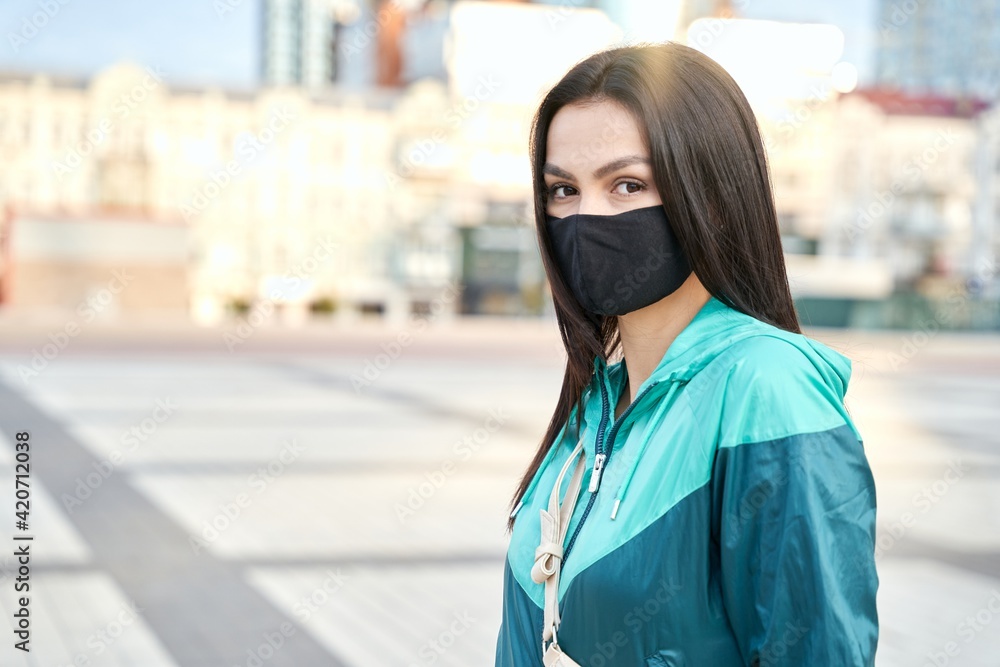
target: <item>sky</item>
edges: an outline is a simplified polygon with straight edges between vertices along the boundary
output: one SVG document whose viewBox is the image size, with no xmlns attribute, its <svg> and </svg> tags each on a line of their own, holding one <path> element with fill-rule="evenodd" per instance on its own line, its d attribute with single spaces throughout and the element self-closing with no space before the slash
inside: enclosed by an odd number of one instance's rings
<svg viewBox="0 0 1000 667">
<path fill-rule="evenodd" d="M 39 71 L 86 78 L 113 64 L 125 60 L 160 68 L 167 82 L 184 85 L 250 89 L 259 83 L 261 0 L 171 0 L 167 2 L 148 0 L 4 0 L 0 5 L 0 71 L 29 72 Z M 844 58 L 858 68 L 862 84 L 869 81 L 873 65 L 872 54 L 876 34 L 873 0 L 746 0 L 739 4 L 747 17 L 790 21 L 835 23 L 844 31 L 846 40 Z M 36 31 L 27 21 L 35 14 L 44 26 Z M 47 6 L 49 15 L 40 16 Z"/>
<path fill-rule="evenodd" d="M 259 77 L 259 0 L 56 0 L 4 0 L 0 5 L 0 23 L 2 39 L 0 46 L 0 71 L 38 71 L 87 77 L 117 62 L 130 60 L 139 64 L 162 68 L 166 80 L 172 83 L 243 88 L 255 86 Z M 10 33 L 21 34 L 25 18 L 42 11 L 41 5 L 58 6 L 46 25 L 25 43 L 11 44 Z M 226 7 L 226 12 L 217 11 L 217 7 Z"/>
</svg>

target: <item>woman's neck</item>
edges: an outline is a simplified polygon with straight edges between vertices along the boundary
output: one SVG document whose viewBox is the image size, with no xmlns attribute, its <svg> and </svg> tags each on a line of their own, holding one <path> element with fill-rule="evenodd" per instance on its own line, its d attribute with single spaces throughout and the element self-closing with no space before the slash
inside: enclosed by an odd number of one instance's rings
<svg viewBox="0 0 1000 667">
<path fill-rule="evenodd" d="M 669 346 L 711 297 L 693 272 L 678 290 L 653 304 L 618 317 L 618 322 L 627 374 L 627 382 L 616 411 L 615 419 L 634 400 L 638 389 L 653 372 L 665 354 Z"/>
</svg>

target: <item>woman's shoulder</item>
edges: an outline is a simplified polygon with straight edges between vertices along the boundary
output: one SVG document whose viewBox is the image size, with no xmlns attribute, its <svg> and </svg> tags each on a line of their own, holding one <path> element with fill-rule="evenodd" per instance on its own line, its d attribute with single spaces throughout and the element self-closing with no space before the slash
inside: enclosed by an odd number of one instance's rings
<svg viewBox="0 0 1000 667">
<path fill-rule="evenodd" d="M 838 376 L 845 385 L 851 374 L 851 359 L 819 341 L 800 333 L 786 331 L 768 326 L 733 342 L 727 351 L 733 366 L 733 371 L 745 379 L 797 375 L 815 375 L 824 380 L 832 379 L 831 374 Z"/>
<path fill-rule="evenodd" d="M 847 357 L 820 342 L 798 333 L 766 329 L 735 342 L 727 351 L 726 375 L 723 385 L 723 403 L 720 446 L 775 439 L 799 433 L 823 431 L 846 424 L 853 425 L 844 405 L 844 401 L 851 373 L 851 363 Z"/>
</svg>

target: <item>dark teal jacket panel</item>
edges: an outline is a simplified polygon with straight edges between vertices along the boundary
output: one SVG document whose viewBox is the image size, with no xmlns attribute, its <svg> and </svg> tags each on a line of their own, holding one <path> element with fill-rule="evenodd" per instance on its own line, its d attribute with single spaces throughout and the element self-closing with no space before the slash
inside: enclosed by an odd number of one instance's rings
<svg viewBox="0 0 1000 667">
<path fill-rule="evenodd" d="M 735 635 L 748 664 L 773 665 L 873 665 L 878 633 L 876 598 L 878 579 L 874 561 L 876 500 L 874 482 L 863 451 L 852 429 L 847 424 L 824 432 L 796 435 L 778 440 L 719 449 L 712 483 L 714 504 L 722 509 L 713 519 L 712 533 L 720 551 L 724 600 Z"/>
<path fill-rule="evenodd" d="M 855 431 L 846 424 L 833 429 L 720 449 L 713 461 L 712 481 L 688 495 L 646 529 L 578 574 L 561 601 L 560 646 L 582 665 L 606 667 L 659 666 L 765 667 L 770 666 L 872 666 L 878 633 L 875 597 L 878 581 L 874 565 L 875 494 L 873 480 Z M 512 575 L 508 561 L 504 573 L 504 601 L 495 662 L 496 667 L 541 666 L 542 611 Z"/>
</svg>

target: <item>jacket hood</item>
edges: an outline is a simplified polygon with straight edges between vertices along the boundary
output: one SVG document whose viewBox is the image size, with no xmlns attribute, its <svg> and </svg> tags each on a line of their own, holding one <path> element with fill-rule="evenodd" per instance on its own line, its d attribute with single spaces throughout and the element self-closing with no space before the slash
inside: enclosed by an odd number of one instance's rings
<svg viewBox="0 0 1000 667">
<path fill-rule="evenodd" d="M 826 384 L 836 391 L 842 400 L 846 392 L 851 373 L 851 364 L 848 358 L 825 345 L 799 334 L 786 331 L 731 308 L 712 295 L 691 321 L 673 341 L 652 373 L 635 392 L 637 396 L 649 385 L 661 385 L 660 391 L 652 390 L 649 397 L 654 398 L 668 390 L 666 383 L 672 381 L 686 382 L 736 342 L 752 336 L 769 335 L 788 341 L 804 352 L 822 376 Z M 610 365 L 599 357 L 595 357 L 594 366 L 595 378 L 602 374 L 608 382 L 610 375 L 625 370 L 624 359 Z"/>
<path fill-rule="evenodd" d="M 624 498 L 644 450 L 682 387 L 704 368 L 738 341 L 755 336 L 771 336 L 787 341 L 803 352 L 815 368 L 825 384 L 843 401 L 851 374 L 851 363 L 848 358 L 825 345 L 800 334 L 783 330 L 730 307 L 715 297 L 711 296 L 671 344 L 651 374 L 637 389 L 631 411 L 640 414 L 645 410 L 656 409 L 653 417 L 649 420 L 640 440 L 639 451 L 618 490 L 612 515 L 613 519 Z M 615 385 L 626 371 L 624 358 L 612 364 L 598 356 L 594 359 L 591 383 L 585 390 L 584 421 L 598 422 L 602 416 L 601 383 L 606 387 Z M 576 420 L 576 405 L 556 440 L 557 444 L 566 432 L 566 425 Z M 536 474 L 522 498 L 531 496 L 541 475 Z M 545 467 L 553 457 L 557 447 L 552 446 L 540 466 Z M 588 464 L 593 466 L 595 453 L 585 448 Z M 594 492 L 601 479 L 592 477 L 590 490 Z M 512 516 L 517 513 L 523 503 L 523 499 L 512 512 Z M 628 417 L 624 413 L 619 419 Z"/>
</svg>

